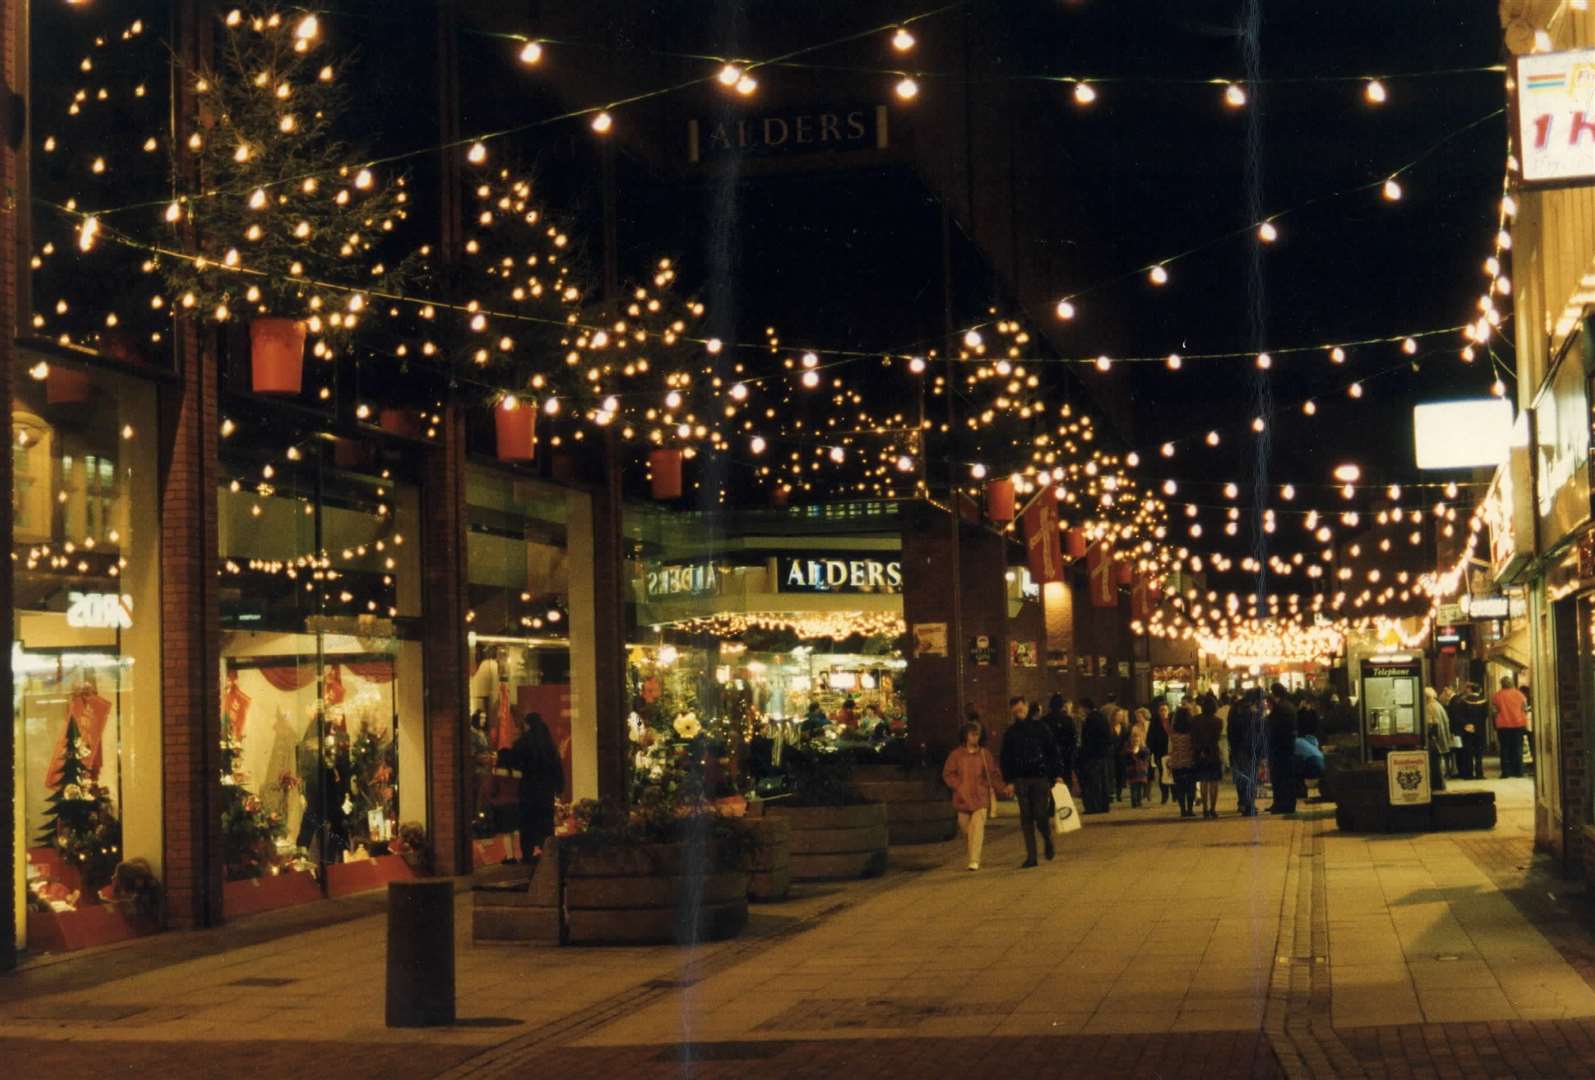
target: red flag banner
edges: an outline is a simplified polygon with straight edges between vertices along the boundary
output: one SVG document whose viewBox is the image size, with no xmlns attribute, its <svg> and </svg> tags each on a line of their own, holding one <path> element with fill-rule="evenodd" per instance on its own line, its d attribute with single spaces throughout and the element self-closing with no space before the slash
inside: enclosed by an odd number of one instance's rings
<svg viewBox="0 0 1595 1080">
<path fill-rule="evenodd" d="M 1106 541 L 1099 541 L 1089 549 L 1087 559 L 1089 589 L 1092 606 L 1102 608 L 1110 608 L 1117 606 L 1117 590 L 1114 578 L 1114 562 L 1110 544 Z"/>
<path fill-rule="evenodd" d="M 1142 575 L 1136 575 L 1131 591 L 1131 616 L 1133 620 L 1143 621 L 1150 617 L 1154 605 L 1151 598 L 1152 590 L 1148 581 Z"/>
<path fill-rule="evenodd" d="M 1062 550 L 1056 502 L 1050 490 L 1044 490 L 1024 511 L 1021 521 L 1025 538 L 1028 567 L 1032 577 L 1039 583 L 1060 581 L 1062 576 Z"/>
</svg>

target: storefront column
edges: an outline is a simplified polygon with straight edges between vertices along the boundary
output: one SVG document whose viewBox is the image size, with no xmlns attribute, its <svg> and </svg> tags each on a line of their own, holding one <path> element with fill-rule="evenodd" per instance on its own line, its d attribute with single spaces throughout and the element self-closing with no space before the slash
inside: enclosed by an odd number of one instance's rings
<svg viewBox="0 0 1595 1080">
<path fill-rule="evenodd" d="M 15 967 L 17 932 L 24 918 L 23 903 L 26 889 L 21 854 L 24 847 L 22 810 L 16 787 L 17 728 L 14 714 L 11 658 L 15 632 L 12 561 L 9 557 L 0 558 L 0 606 L 4 607 L 7 632 L 3 661 L 5 669 L 4 703 L 0 710 L 0 861 L 9 884 L 0 916 L 0 971 Z M 17 312 L 21 298 L 18 268 L 28 256 L 23 238 L 17 234 L 18 203 L 25 203 L 25 194 L 7 199 L 6 213 L 0 215 L 0 273 L 5 277 L 0 292 L 0 391 L 4 396 L 6 453 L 0 455 L 0 486 L 9 494 L 13 485 L 11 446 L 15 445 L 11 422 Z M 27 5 L 0 0 L 0 80 L 8 88 L 21 84 L 21 21 Z M 0 144 L 0 181 L 6 192 L 18 192 L 18 150 L 25 133 L 7 126 Z M 0 543 L 8 557 L 13 550 L 13 518 L 9 510 L 0 523 Z"/>
<path fill-rule="evenodd" d="M 435 447 L 427 453 L 422 468 L 423 545 L 422 554 L 426 604 L 422 638 L 427 746 L 427 814 L 436 871 L 444 875 L 465 874 L 472 870 L 468 773 L 469 662 L 465 627 L 467 578 L 466 571 L 465 429 L 463 415 L 458 405 L 446 406 Z"/>
<path fill-rule="evenodd" d="M 619 469 L 619 444 L 612 429 L 606 429 L 604 483 L 592 496 L 592 571 L 594 704 L 597 794 L 603 799 L 625 799 L 629 739 L 626 720 L 629 704 L 625 699 L 626 656 L 623 515 Z"/>
<path fill-rule="evenodd" d="M 566 498 L 567 512 L 566 525 L 570 650 L 572 774 L 570 780 L 573 800 L 594 799 L 599 795 L 597 706 L 599 678 L 596 647 L 598 614 L 597 601 L 593 498 L 579 491 L 570 491 Z"/>
<path fill-rule="evenodd" d="M 948 656 L 914 655 L 909 659 L 907 704 L 911 740 L 928 745 L 932 753 L 955 746 L 965 709 L 974 708 L 990 729 L 999 733 L 1006 724 L 1008 688 L 1008 625 L 1005 539 L 982 528 L 963 528 L 958 546 L 961 632 L 955 627 L 954 598 L 948 586 L 952 544 L 945 511 L 921 503 L 905 508 L 902 544 L 904 618 L 910 630 L 925 623 L 945 625 Z M 986 649 L 978 652 L 975 647 L 980 636 L 986 637 Z M 960 701 L 957 688 L 961 669 L 964 696 Z"/>
</svg>

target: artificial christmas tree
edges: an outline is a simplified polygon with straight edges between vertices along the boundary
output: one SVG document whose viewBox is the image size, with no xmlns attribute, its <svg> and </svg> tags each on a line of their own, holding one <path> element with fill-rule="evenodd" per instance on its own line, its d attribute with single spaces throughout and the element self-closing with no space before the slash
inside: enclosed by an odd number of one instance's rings
<svg viewBox="0 0 1595 1080">
<path fill-rule="evenodd" d="M 247 775 L 242 771 L 241 758 L 243 746 L 242 738 L 224 735 L 221 745 L 222 832 L 225 875 L 229 881 L 262 877 L 274 868 L 274 841 L 286 833 L 286 824 L 281 814 L 267 811 L 260 798 L 246 787 Z"/>
<path fill-rule="evenodd" d="M 65 864 L 76 869 L 81 878 L 83 896 L 92 897 L 110 881 L 120 857 L 120 826 L 105 790 L 94 782 L 88 762 L 91 751 L 80 735 L 76 720 L 69 716 L 64 736 L 64 746 L 59 773 L 51 794 L 47 797 L 43 829 L 38 842 L 57 850 Z"/>
</svg>

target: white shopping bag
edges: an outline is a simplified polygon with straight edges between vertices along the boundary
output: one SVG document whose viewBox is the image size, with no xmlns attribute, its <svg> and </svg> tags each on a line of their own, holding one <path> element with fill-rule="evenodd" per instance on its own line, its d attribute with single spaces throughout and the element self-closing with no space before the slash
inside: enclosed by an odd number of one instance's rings
<svg viewBox="0 0 1595 1080">
<path fill-rule="evenodd" d="M 1082 828 L 1082 822 L 1067 784 L 1058 783 L 1050 790 L 1054 808 L 1052 819 L 1052 832 L 1059 835 Z"/>
</svg>

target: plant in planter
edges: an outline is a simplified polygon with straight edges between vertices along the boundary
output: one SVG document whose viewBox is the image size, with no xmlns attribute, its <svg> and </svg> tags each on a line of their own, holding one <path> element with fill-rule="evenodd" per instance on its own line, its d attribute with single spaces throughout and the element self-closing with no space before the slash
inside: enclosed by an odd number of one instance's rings
<svg viewBox="0 0 1595 1080">
<path fill-rule="evenodd" d="M 92 752 L 81 736 L 76 718 L 69 717 L 65 731 L 60 767 L 53 775 L 52 791 L 45 801 L 44 823 L 39 843 L 56 849 L 64 863 L 78 872 L 84 896 L 93 897 L 112 880 L 114 870 L 120 860 L 121 828 L 105 788 L 97 783 L 90 762 Z"/>
<path fill-rule="evenodd" d="M 788 821 L 791 828 L 791 877 L 799 881 L 843 880 L 877 875 L 885 871 L 888 839 L 886 805 L 866 799 L 853 784 L 853 762 L 849 754 L 813 748 L 793 749 L 784 758 L 792 791 L 791 797 L 770 801 L 765 813 Z"/>
<path fill-rule="evenodd" d="M 200 186 L 178 194 L 164 214 L 187 249 L 162 252 L 158 260 L 172 310 L 221 323 L 235 317 L 250 320 L 253 386 L 257 392 L 297 394 L 301 384 L 303 352 L 307 338 L 316 357 L 332 358 L 368 317 L 372 294 L 397 294 L 414 272 L 421 255 L 396 253 L 395 236 L 409 209 L 404 177 L 381 178 L 375 169 L 357 164 L 365 155 L 344 142 L 336 125 L 349 113 L 336 64 L 317 54 L 321 28 L 316 16 L 232 11 L 225 15 L 214 62 L 183 72 L 199 103 L 199 122 L 185 149 Z"/>
<path fill-rule="evenodd" d="M 241 765 L 242 740 L 231 736 L 232 727 L 223 719 L 224 736 L 221 746 L 222 838 L 225 880 L 233 881 L 261 877 L 271 871 L 275 862 L 274 842 L 286 834 L 286 823 L 281 814 L 268 811 L 259 797 L 246 786 L 248 778 Z"/>
</svg>

